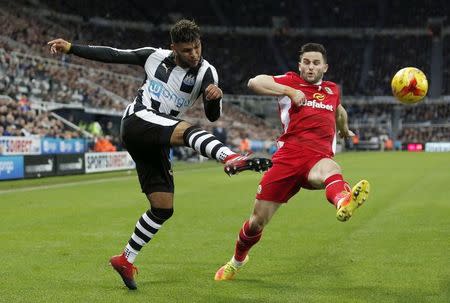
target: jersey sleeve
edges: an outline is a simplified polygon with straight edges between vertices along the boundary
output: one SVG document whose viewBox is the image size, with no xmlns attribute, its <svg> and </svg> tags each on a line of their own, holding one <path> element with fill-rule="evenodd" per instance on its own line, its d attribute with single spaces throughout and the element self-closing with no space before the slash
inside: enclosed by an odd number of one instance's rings
<svg viewBox="0 0 450 303">
<path fill-rule="evenodd" d="M 283 75 L 280 75 L 272 76 L 274 80 L 276 83 L 289 86 L 292 85 L 292 81 L 293 83 L 291 72 L 289 72 Z"/>
<path fill-rule="evenodd" d="M 203 100 L 205 113 L 208 119 L 212 122 L 216 121 L 221 116 L 222 110 L 222 98 L 211 100 L 206 100 L 205 93 L 206 88 L 211 84 L 218 85 L 218 75 L 216 69 L 210 65 L 207 69 L 202 80 L 201 88 L 200 92 L 203 96 Z"/>
<path fill-rule="evenodd" d="M 83 58 L 107 63 L 111 63 L 128 64 L 144 66 L 147 59 L 157 49 L 150 47 L 146 47 L 132 50 L 128 49 L 118 49 L 110 47 L 102 46 L 94 46 L 86 45 L 72 44 L 69 53 L 76 55 Z"/>
</svg>

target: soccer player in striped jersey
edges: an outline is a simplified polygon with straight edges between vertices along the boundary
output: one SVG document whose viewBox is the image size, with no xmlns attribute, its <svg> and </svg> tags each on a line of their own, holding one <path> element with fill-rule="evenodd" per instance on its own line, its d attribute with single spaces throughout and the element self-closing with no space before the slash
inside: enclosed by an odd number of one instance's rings
<svg viewBox="0 0 450 303">
<path fill-rule="evenodd" d="M 264 228 L 281 205 L 288 202 L 301 188 L 310 189 L 325 189 L 326 199 L 337 208 L 336 218 L 341 221 L 347 221 L 358 207 L 364 203 L 369 196 L 369 181 L 361 180 L 352 189 L 343 177 L 340 166 L 333 160 L 336 144 L 336 127 L 341 137 L 350 137 L 355 134 L 349 130 L 346 111 L 340 103 L 340 94 L 338 86 L 332 82 L 323 80 L 323 76 L 328 67 L 325 47 L 321 44 L 309 43 L 301 47 L 299 62 L 299 73 L 291 72 L 278 76 L 260 75 L 250 79 L 248 85 L 251 90 L 259 94 L 279 96 L 278 102 L 283 132 L 276 142 L 279 148 L 272 158 L 273 166 L 263 177 L 258 187 L 253 213 L 240 230 L 233 257 L 215 273 L 215 280 L 231 280 L 248 260 L 248 252 L 260 239 Z"/>
<path fill-rule="evenodd" d="M 110 47 L 73 44 L 60 38 L 49 42 L 51 53 L 66 53 L 93 60 L 110 63 L 132 64 L 142 66 L 145 70 L 145 80 L 133 102 L 127 106 L 124 112 L 121 127 L 121 140 L 135 162 L 142 191 L 150 201 L 150 209 L 141 216 L 136 224 L 134 231 L 122 254 L 111 258 L 110 262 L 114 269 L 118 272 L 129 289 L 137 289 L 134 277 L 136 269 L 133 264 L 142 247 L 148 243 L 160 229 L 163 223 L 173 215 L 174 184 L 169 156 L 170 146 L 187 146 L 206 157 L 220 161 L 225 165 L 224 171 L 230 175 L 246 170 L 265 171 L 271 166 L 271 161 L 263 158 L 253 158 L 235 153 L 209 133 L 178 118 L 198 100 L 202 98 L 206 117 L 211 121 L 215 121 L 221 116 L 223 92 L 218 86 L 218 76 L 215 68 L 201 56 L 202 49 L 199 27 L 192 21 L 183 19 L 177 22 L 170 30 L 171 42 L 171 50 L 148 47 L 131 50 L 116 49 Z"/>
</svg>

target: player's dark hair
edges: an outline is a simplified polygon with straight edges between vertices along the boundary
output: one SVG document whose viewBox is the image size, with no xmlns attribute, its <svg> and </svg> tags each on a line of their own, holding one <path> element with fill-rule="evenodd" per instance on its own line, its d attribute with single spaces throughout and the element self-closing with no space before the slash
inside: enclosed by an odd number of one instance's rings
<svg viewBox="0 0 450 303">
<path fill-rule="evenodd" d="M 327 55 L 325 47 L 321 44 L 315 43 L 309 43 L 305 44 L 301 47 L 299 56 L 300 60 L 305 52 L 320 52 L 322 55 L 326 64 L 327 60 Z"/>
<path fill-rule="evenodd" d="M 200 39 L 200 29 L 198 25 L 193 21 L 185 19 L 181 19 L 172 26 L 170 30 L 170 34 L 172 43 L 180 43 L 192 42 Z"/>
</svg>

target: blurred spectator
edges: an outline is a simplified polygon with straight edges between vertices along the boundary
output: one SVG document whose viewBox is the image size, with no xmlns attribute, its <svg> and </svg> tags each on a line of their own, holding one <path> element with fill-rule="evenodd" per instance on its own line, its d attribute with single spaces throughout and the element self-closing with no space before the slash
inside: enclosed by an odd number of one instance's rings
<svg viewBox="0 0 450 303">
<path fill-rule="evenodd" d="M 88 125 L 87 130 L 88 132 L 97 137 L 103 135 L 103 131 L 101 126 L 99 122 L 95 121 L 93 121 Z"/>
<path fill-rule="evenodd" d="M 240 152 L 244 154 L 250 152 L 251 152 L 251 143 L 247 135 L 245 134 L 244 133 L 241 137 L 240 146 Z"/>
<path fill-rule="evenodd" d="M 105 137 L 98 137 L 95 142 L 94 148 L 94 152 L 114 152 L 118 149 L 111 143 L 111 137 L 107 136 Z"/>
<path fill-rule="evenodd" d="M 385 141 L 384 145 L 384 149 L 389 151 L 393 150 L 394 146 L 394 143 L 392 139 L 390 138 L 389 138 Z"/>
<path fill-rule="evenodd" d="M 224 122 L 221 121 L 217 122 L 217 126 L 213 127 L 213 131 L 212 132 L 215 137 L 224 144 L 226 145 L 227 143 L 227 130 L 223 127 L 223 123 Z"/>
</svg>

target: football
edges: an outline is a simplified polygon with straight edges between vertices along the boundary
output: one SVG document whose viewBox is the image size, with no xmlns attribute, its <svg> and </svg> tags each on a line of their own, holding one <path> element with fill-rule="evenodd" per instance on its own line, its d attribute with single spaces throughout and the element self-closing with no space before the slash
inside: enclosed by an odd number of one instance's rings
<svg viewBox="0 0 450 303">
<path fill-rule="evenodd" d="M 397 72 L 392 79 L 391 84 L 392 92 L 395 97 L 401 102 L 407 104 L 412 104 L 416 103 L 420 101 L 426 96 L 428 89 L 428 82 L 425 74 L 420 70 L 416 68 L 412 67 L 405 67 Z"/>
</svg>

